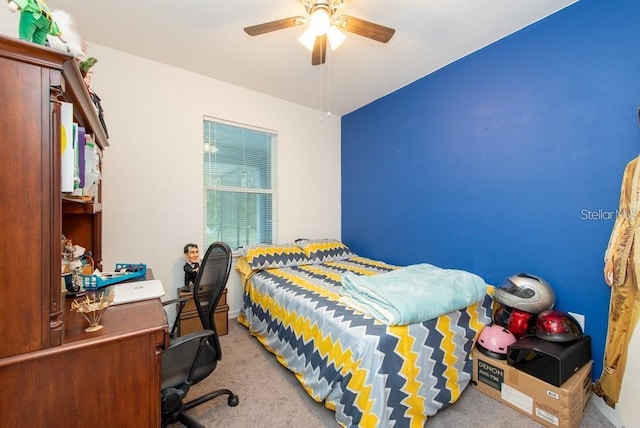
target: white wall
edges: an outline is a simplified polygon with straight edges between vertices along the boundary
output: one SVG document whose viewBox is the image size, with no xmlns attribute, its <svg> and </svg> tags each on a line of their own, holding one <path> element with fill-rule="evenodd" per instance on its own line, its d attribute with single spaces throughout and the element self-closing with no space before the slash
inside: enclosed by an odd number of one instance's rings
<svg viewBox="0 0 640 428">
<path fill-rule="evenodd" d="M 100 60 L 95 69 L 92 86 L 101 98 L 105 111 L 111 146 L 105 151 L 103 185 L 103 249 L 106 268 L 118 262 L 143 262 L 153 269 L 155 276 L 163 281 L 169 298 L 182 285 L 184 260 L 182 250 L 185 243 L 194 241 L 203 249 L 203 228 L 204 220 L 202 164 L 203 115 L 270 129 L 278 132 L 278 190 L 276 235 L 279 242 L 290 242 L 299 237 L 340 237 L 340 118 L 326 117 L 320 112 L 178 69 L 93 44 L 88 53 Z M 241 292 L 235 269 L 227 296 L 234 316 L 241 305 Z"/>
<path fill-rule="evenodd" d="M 164 284 L 168 300 L 183 283 L 183 245 L 188 242 L 203 243 L 202 119 L 204 115 L 278 131 L 278 223 L 275 227 L 278 242 L 290 242 L 299 237 L 340 237 L 340 118 L 245 89 L 90 43 L 88 55 L 97 57 L 92 87 L 102 100 L 111 146 L 105 150 L 103 176 L 103 249 L 105 269 L 113 268 L 116 262 L 145 263 Z M 236 315 L 241 303 L 241 289 L 235 268 L 227 292 L 232 317 Z M 12 36 L 17 34 L 17 16 L 0 7 L 0 32 Z"/>
<path fill-rule="evenodd" d="M 640 365 L 635 357 L 638 353 L 634 350 L 640 350 L 640 329 L 637 325 L 629 344 L 629 351 L 627 367 L 625 371 L 621 392 L 620 401 L 616 407 L 620 414 L 620 419 L 626 422 L 626 427 L 630 428 L 634 425 L 630 422 L 635 421 L 636 424 L 640 419 L 640 410 L 638 406 L 640 394 L 640 385 L 637 380 L 640 379 Z"/>
</svg>

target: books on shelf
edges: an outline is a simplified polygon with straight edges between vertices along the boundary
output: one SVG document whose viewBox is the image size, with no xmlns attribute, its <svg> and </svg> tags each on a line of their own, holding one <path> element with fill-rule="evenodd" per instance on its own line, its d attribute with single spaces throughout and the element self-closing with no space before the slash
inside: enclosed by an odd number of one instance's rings
<svg viewBox="0 0 640 428">
<path fill-rule="evenodd" d="M 95 197 L 97 192 L 100 179 L 100 164 L 99 151 L 92 134 L 87 133 L 85 128 L 73 122 L 73 104 L 61 101 L 61 191 L 72 196 L 85 199 Z"/>
<path fill-rule="evenodd" d="M 74 188 L 74 172 L 75 154 L 73 138 L 73 106 L 71 103 L 61 102 L 61 132 L 60 136 L 61 144 L 61 155 L 62 159 L 61 168 L 61 188 L 62 192 L 73 192 Z"/>
<path fill-rule="evenodd" d="M 100 165 L 100 160 L 98 148 L 95 142 L 93 135 L 87 134 L 85 135 L 84 158 L 84 172 L 83 195 L 86 196 L 97 196 L 98 184 L 101 178 Z"/>
<path fill-rule="evenodd" d="M 77 179 L 78 177 L 77 188 L 84 189 L 85 181 L 85 155 L 86 135 L 84 127 L 78 126 L 77 141 L 78 144 L 76 153 L 78 166 L 78 172 Z"/>
</svg>

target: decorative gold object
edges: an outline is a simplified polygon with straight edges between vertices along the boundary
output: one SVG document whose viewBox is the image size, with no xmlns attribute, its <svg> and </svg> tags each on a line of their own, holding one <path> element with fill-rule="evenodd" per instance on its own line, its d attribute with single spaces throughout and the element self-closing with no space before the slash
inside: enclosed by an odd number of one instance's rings
<svg viewBox="0 0 640 428">
<path fill-rule="evenodd" d="M 74 300 L 71 305 L 71 309 L 79 312 L 89 323 L 89 327 L 85 328 L 85 332 L 90 332 L 97 331 L 103 328 L 103 326 L 99 324 L 101 318 L 105 311 L 112 303 L 114 299 L 114 294 L 113 292 L 106 298 L 103 292 L 96 296 L 91 297 L 87 296 L 84 300 L 80 301 Z"/>
</svg>

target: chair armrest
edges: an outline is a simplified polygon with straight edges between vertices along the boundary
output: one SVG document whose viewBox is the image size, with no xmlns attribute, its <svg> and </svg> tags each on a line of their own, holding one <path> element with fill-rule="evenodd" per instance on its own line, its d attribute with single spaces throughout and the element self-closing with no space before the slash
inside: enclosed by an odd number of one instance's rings
<svg viewBox="0 0 640 428">
<path fill-rule="evenodd" d="M 166 305 L 181 303 L 182 305 L 186 304 L 187 301 L 191 299 L 188 298 L 175 298 L 177 299 L 166 300 L 168 301 L 163 301 L 162 304 L 164 306 L 168 306 Z"/>
<path fill-rule="evenodd" d="M 174 304 L 179 304 L 179 306 L 173 324 L 169 333 L 169 337 L 173 340 L 176 336 L 179 319 L 180 321 L 181 314 L 186 304 L 190 299 L 188 298 L 177 298 L 169 300 L 162 302 L 163 307 Z"/>
<path fill-rule="evenodd" d="M 207 339 L 215 335 L 215 332 L 211 330 L 202 330 L 198 331 L 192 332 L 182 336 L 178 337 L 172 340 L 171 341 L 168 348 L 165 349 L 165 351 L 172 349 L 176 347 L 181 346 L 185 343 L 196 340 L 200 340 L 204 338 Z"/>
</svg>

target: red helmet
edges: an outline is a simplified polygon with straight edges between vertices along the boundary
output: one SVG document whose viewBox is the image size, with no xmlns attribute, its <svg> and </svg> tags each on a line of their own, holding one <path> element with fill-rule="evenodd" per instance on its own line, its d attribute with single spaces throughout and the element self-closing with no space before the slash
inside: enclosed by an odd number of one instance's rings
<svg viewBox="0 0 640 428">
<path fill-rule="evenodd" d="M 575 318 L 568 313 L 556 310 L 548 310 L 539 313 L 537 318 L 536 325 L 535 334 L 538 338 L 553 342 L 567 342 L 579 339 L 583 336 L 582 328 Z"/>
<path fill-rule="evenodd" d="M 490 357 L 498 359 L 507 359 L 507 347 L 516 341 L 516 339 L 512 333 L 506 328 L 496 324 L 490 324 L 492 325 L 485 326 L 478 337 L 476 345 L 479 351 Z"/>
<path fill-rule="evenodd" d="M 528 312 L 517 309 L 513 309 L 510 314 L 507 327 L 513 334 L 517 340 L 525 336 L 534 332 L 535 324 L 535 315 Z"/>
</svg>

